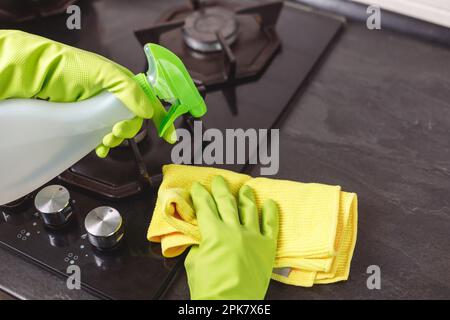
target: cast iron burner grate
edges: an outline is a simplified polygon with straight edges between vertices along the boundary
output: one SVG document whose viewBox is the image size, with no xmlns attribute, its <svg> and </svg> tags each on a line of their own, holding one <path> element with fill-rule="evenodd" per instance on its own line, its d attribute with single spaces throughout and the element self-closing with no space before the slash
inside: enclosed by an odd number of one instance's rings
<svg viewBox="0 0 450 320">
<path fill-rule="evenodd" d="M 149 120 L 145 120 L 141 130 L 133 139 L 125 140 L 120 146 L 110 151 L 110 155 L 104 159 L 99 158 L 93 151 L 73 166 L 59 175 L 60 180 L 74 186 L 111 199 L 121 199 L 135 195 L 141 192 L 146 188 L 160 186 L 162 179 L 161 168 L 152 166 L 152 160 L 156 159 L 154 152 L 159 148 L 153 144 L 150 132 L 154 131 Z M 185 114 L 182 119 L 181 127 L 188 130 L 193 134 L 194 130 L 194 118 L 188 114 Z M 206 96 L 206 90 L 204 86 L 198 84 L 197 88 L 204 100 Z M 167 143 L 159 139 L 155 139 L 160 143 Z M 203 131 L 207 130 L 203 126 Z"/>
<path fill-rule="evenodd" d="M 91 153 L 76 164 L 61 174 L 58 179 L 71 185 L 111 199 L 121 199 L 135 195 L 141 192 L 148 187 L 158 187 L 162 180 L 162 175 L 159 168 L 152 167 L 153 153 L 159 149 L 154 145 L 149 133 L 152 129 L 150 123 L 147 119 L 141 130 L 135 138 L 126 140 L 122 145 L 110 151 L 110 155 L 104 159 L 98 158 L 95 153 Z M 194 118 L 189 115 L 184 115 L 181 126 L 190 131 L 193 135 L 194 127 Z M 198 89 L 203 98 L 207 95 L 204 86 L 199 86 Z"/>
<path fill-rule="evenodd" d="M 272 59 L 281 47 L 281 43 L 275 29 L 283 5 L 282 1 L 267 1 L 261 4 L 242 6 L 242 1 L 199 1 L 191 0 L 189 5 L 175 8 L 162 16 L 156 25 L 147 29 L 135 31 L 136 36 L 142 45 L 149 43 L 158 43 L 174 52 L 183 60 L 195 81 L 204 84 L 208 89 L 258 77 L 270 63 Z"/>
</svg>

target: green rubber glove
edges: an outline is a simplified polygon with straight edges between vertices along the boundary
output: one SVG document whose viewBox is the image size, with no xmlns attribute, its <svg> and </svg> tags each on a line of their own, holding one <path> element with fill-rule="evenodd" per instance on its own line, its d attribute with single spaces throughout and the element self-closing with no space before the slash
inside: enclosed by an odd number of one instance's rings
<svg viewBox="0 0 450 320">
<path fill-rule="evenodd" d="M 148 90 L 144 91 L 134 79 L 133 73 L 127 69 L 99 55 L 66 45 L 38 36 L 15 30 L 0 30 L 0 99 L 17 98 L 36 98 L 59 102 L 72 102 L 84 100 L 96 95 L 105 90 L 113 94 L 128 108 L 137 116 L 133 119 L 120 122 L 115 125 L 111 133 L 104 137 L 103 141 L 96 150 L 98 156 L 106 157 L 110 148 L 118 146 L 125 139 L 134 137 L 140 129 L 144 119 L 152 119 L 158 129 L 167 112 L 157 97 Z M 164 139 L 171 143 L 176 142 L 175 128 L 173 126 L 164 134 Z"/>
<path fill-rule="evenodd" d="M 192 299 L 244 299 L 259 300 L 264 298 L 268 287 L 275 259 L 278 234 L 278 209 L 274 201 L 269 200 L 263 205 L 260 226 L 257 207 L 252 189 L 246 185 L 240 189 L 238 203 L 230 191 L 224 178 L 217 176 L 212 180 L 212 196 L 200 183 L 194 183 L 191 189 L 191 195 L 202 237 L 201 245 L 192 247 L 185 261 L 185 265 Z"/>
</svg>

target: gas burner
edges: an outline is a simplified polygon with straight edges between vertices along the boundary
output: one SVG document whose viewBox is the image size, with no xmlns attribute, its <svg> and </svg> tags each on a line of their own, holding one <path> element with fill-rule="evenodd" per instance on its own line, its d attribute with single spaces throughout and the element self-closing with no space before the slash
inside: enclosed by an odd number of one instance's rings
<svg viewBox="0 0 450 320">
<path fill-rule="evenodd" d="M 142 45 L 151 42 L 160 44 L 177 54 L 183 61 L 196 82 L 201 83 L 210 89 L 236 83 L 245 80 L 250 80 L 261 75 L 281 47 L 281 43 L 275 29 L 283 5 L 283 1 L 268 1 L 248 6 L 242 6 L 242 1 L 226 1 L 222 0 L 202 2 L 191 0 L 190 5 L 176 8 L 168 12 L 160 18 L 157 25 L 147 29 L 135 31 L 136 36 Z"/>
<path fill-rule="evenodd" d="M 149 133 L 152 129 L 149 121 L 145 121 L 143 127 L 139 133 L 132 139 L 125 140 L 119 147 L 111 150 L 107 158 L 103 159 L 96 156 L 95 152 L 92 152 L 73 166 L 62 173 L 59 177 L 60 180 L 71 185 L 111 199 L 121 199 L 135 195 L 140 193 L 148 187 L 158 187 L 162 180 L 161 168 L 157 163 L 166 163 L 170 162 L 170 153 L 163 153 L 159 151 L 168 144 L 160 138 L 154 141 Z M 186 114 L 183 118 L 182 127 L 192 132 L 194 129 L 193 124 L 194 118 Z M 197 88 L 204 99 L 206 95 L 205 90 L 203 86 Z M 154 161 L 158 159 L 163 161 Z"/>
<path fill-rule="evenodd" d="M 140 133 L 133 139 L 129 139 L 125 141 L 117 148 L 112 149 L 108 157 L 104 159 L 98 158 L 94 152 L 91 153 L 76 164 L 61 174 L 59 179 L 69 184 L 101 195 L 105 197 L 119 199 L 131 196 L 141 192 L 145 187 L 150 186 L 158 185 L 161 179 L 159 172 L 154 175 L 149 174 L 150 169 L 148 165 L 152 156 L 153 150 L 152 140 L 148 132 L 150 129 L 150 123 L 146 121 Z"/>
<path fill-rule="evenodd" d="M 220 32 L 228 45 L 233 44 L 237 39 L 239 27 L 238 21 L 233 11 L 223 8 L 214 7 L 210 8 L 207 8 L 194 12 L 186 18 L 183 30 L 185 43 L 194 50 L 202 52 L 213 52 L 222 50 L 222 46 L 217 34 Z"/>
<path fill-rule="evenodd" d="M 95 152 L 92 152 L 73 166 L 61 174 L 58 178 L 62 181 L 68 184 L 111 199 L 121 199 L 135 195 L 140 193 L 148 187 L 158 187 L 162 180 L 161 168 L 157 163 L 166 163 L 170 162 L 170 153 L 165 154 L 159 151 L 168 144 L 160 138 L 154 141 L 149 133 L 153 130 L 152 126 L 149 121 L 144 121 L 141 131 L 132 139 L 125 140 L 118 148 L 113 148 L 106 159 L 102 159 L 96 156 Z M 187 114 L 183 118 L 182 128 L 183 127 L 193 133 L 193 118 Z M 206 91 L 204 86 L 198 84 L 197 88 L 204 99 L 206 96 Z M 164 156 L 169 158 L 160 159 Z M 163 161 L 154 161 L 158 159 Z"/>
</svg>

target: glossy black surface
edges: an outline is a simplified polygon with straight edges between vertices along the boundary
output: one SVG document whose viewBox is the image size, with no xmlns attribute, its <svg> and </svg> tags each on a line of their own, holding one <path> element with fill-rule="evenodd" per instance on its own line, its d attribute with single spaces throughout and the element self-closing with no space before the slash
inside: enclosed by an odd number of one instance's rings
<svg viewBox="0 0 450 320">
<path fill-rule="evenodd" d="M 339 185 L 344 189 L 358 193 L 358 236 L 348 281 L 308 288 L 297 287 L 271 281 L 266 299 L 296 299 L 300 300 L 345 299 L 450 299 L 450 115 L 450 46 L 444 47 L 386 29 L 371 31 L 367 29 L 365 23 L 349 22 L 337 43 L 303 93 L 295 98 L 292 110 L 280 125 L 280 170 L 276 178 Z M 189 295 L 185 274 L 181 271 L 165 297 L 172 299 L 187 299 Z M 371 290 L 366 286 L 370 274 L 366 270 L 373 265 L 379 266 L 381 273 L 381 290 Z M 259 165 L 251 171 L 254 176 L 259 174 Z"/>
<path fill-rule="evenodd" d="M 359 197 L 359 216 L 358 237 L 349 280 L 336 284 L 302 288 L 271 282 L 267 299 L 448 299 L 450 295 L 450 236 L 449 193 L 450 189 L 449 168 L 450 157 L 449 138 L 450 117 L 448 113 L 450 97 L 450 46 L 443 47 L 411 35 L 418 25 L 408 25 L 409 35 L 394 32 L 387 27 L 377 31 L 368 30 L 364 21 L 350 21 L 333 49 L 299 96 L 292 101 L 293 106 L 281 126 L 281 167 L 278 177 L 293 180 L 341 184 L 344 189 L 357 192 Z M 20 299 L 93 299 L 85 290 L 68 290 L 64 280 L 6 250 L 0 249 L 0 288 Z M 164 299 L 187 299 L 189 295 L 184 272 L 179 272 Z M 368 265 L 380 265 L 382 274 L 381 290 L 369 290 L 366 285 Z M 382 26 L 393 23 L 385 13 Z M 110 53 L 116 57 L 121 47 Z M 343 5 L 352 3 L 345 1 L 338 1 Z M 257 166 L 252 174 L 259 174 Z M 181 2 L 166 0 L 172 4 Z M 326 2 L 317 0 L 315 4 Z M 366 10 L 361 10 L 363 18 Z"/>
<path fill-rule="evenodd" d="M 20 252 L 39 263 L 45 264 L 46 267 L 62 275 L 66 275 L 68 265 L 74 264 L 80 267 L 83 286 L 107 298 L 125 299 L 130 298 L 145 299 L 156 298 L 159 290 L 175 264 L 177 259 L 166 260 L 161 257 L 159 245 L 148 244 L 145 238 L 147 228 L 155 199 L 152 192 L 147 192 L 148 196 L 144 199 L 131 199 L 116 203 L 96 198 L 77 192 L 72 188 L 71 193 L 74 204 L 74 219 L 65 227 L 57 230 L 47 229 L 32 206 L 27 212 L 28 218 L 25 223 L 14 224 L 15 215 L 3 216 L 0 225 L 0 237 L 3 245 Z M 112 206 L 121 212 L 125 221 L 127 232 L 120 245 L 112 251 L 102 252 L 91 246 L 87 238 L 83 222 L 86 214 L 100 204 Z"/>
<path fill-rule="evenodd" d="M 154 205 L 156 189 L 147 189 L 140 195 L 116 202 L 95 196 L 87 192 L 67 186 L 75 203 L 77 220 L 66 229 L 55 232 L 44 229 L 40 220 L 35 217 L 33 207 L 28 213 L 32 217 L 16 224 L 4 221 L 0 222 L 0 244 L 63 276 L 74 255 L 78 257 L 75 263 L 81 267 L 83 286 L 104 298 L 127 299 L 135 298 L 142 299 L 159 298 L 166 288 L 174 266 L 179 267 L 176 259 L 163 259 L 160 254 L 159 245 L 147 243 L 146 233 Z M 217 128 L 223 130 L 227 128 L 271 128 L 287 107 L 300 86 L 304 83 L 313 68 L 341 28 L 342 21 L 286 6 L 281 15 L 277 29 L 282 42 L 283 48 L 260 79 L 232 88 L 207 93 L 208 114 L 204 118 L 204 125 L 209 128 Z M 23 25 L 9 26 L 29 31 L 100 53 L 138 72 L 145 70 L 145 58 L 132 33 L 133 29 L 148 26 L 163 10 L 180 1 L 134 1 L 133 5 L 117 0 L 109 1 L 80 2 L 85 22 L 81 31 L 68 31 L 65 27 L 65 17 L 50 18 Z M 109 205 L 119 210 L 126 221 L 125 239 L 115 252 L 102 253 L 92 249 L 84 236 L 83 218 L 90 210 L 101 205 Z M 158 172 L 163 164 L 169 163 L 171 147 L 155 137 L 152 131 L 151 148 L 152 161 L 148 171 Z M 243 165 L 224 166 L 237 171 L 242 171 Z M 114 150 L 110 156 L 115 157 Z"/>
</svg>

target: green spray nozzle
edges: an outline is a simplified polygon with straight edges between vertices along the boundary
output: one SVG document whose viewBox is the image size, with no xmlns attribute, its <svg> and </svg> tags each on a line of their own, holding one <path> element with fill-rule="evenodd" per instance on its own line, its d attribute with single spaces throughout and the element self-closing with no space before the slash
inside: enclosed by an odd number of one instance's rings
<svg viewBox="0 0 450 320">
<path fill-rule="evenodd" d="M 172 52 L 160 45 L 149 43 L 144 46 L 144 50 L 148 61 L 147 81 L 157 97 L 171 104 L 171 106 L 166 116 L 158 129 L 159 136 L 163 136 L 165 132 L 174 122 L 178 117 L 189 112 L 194 117 L 198 118 L 202 116 L 206 113 L 207 109 L 204 101 L 182 61 Z"/>
</svg>

